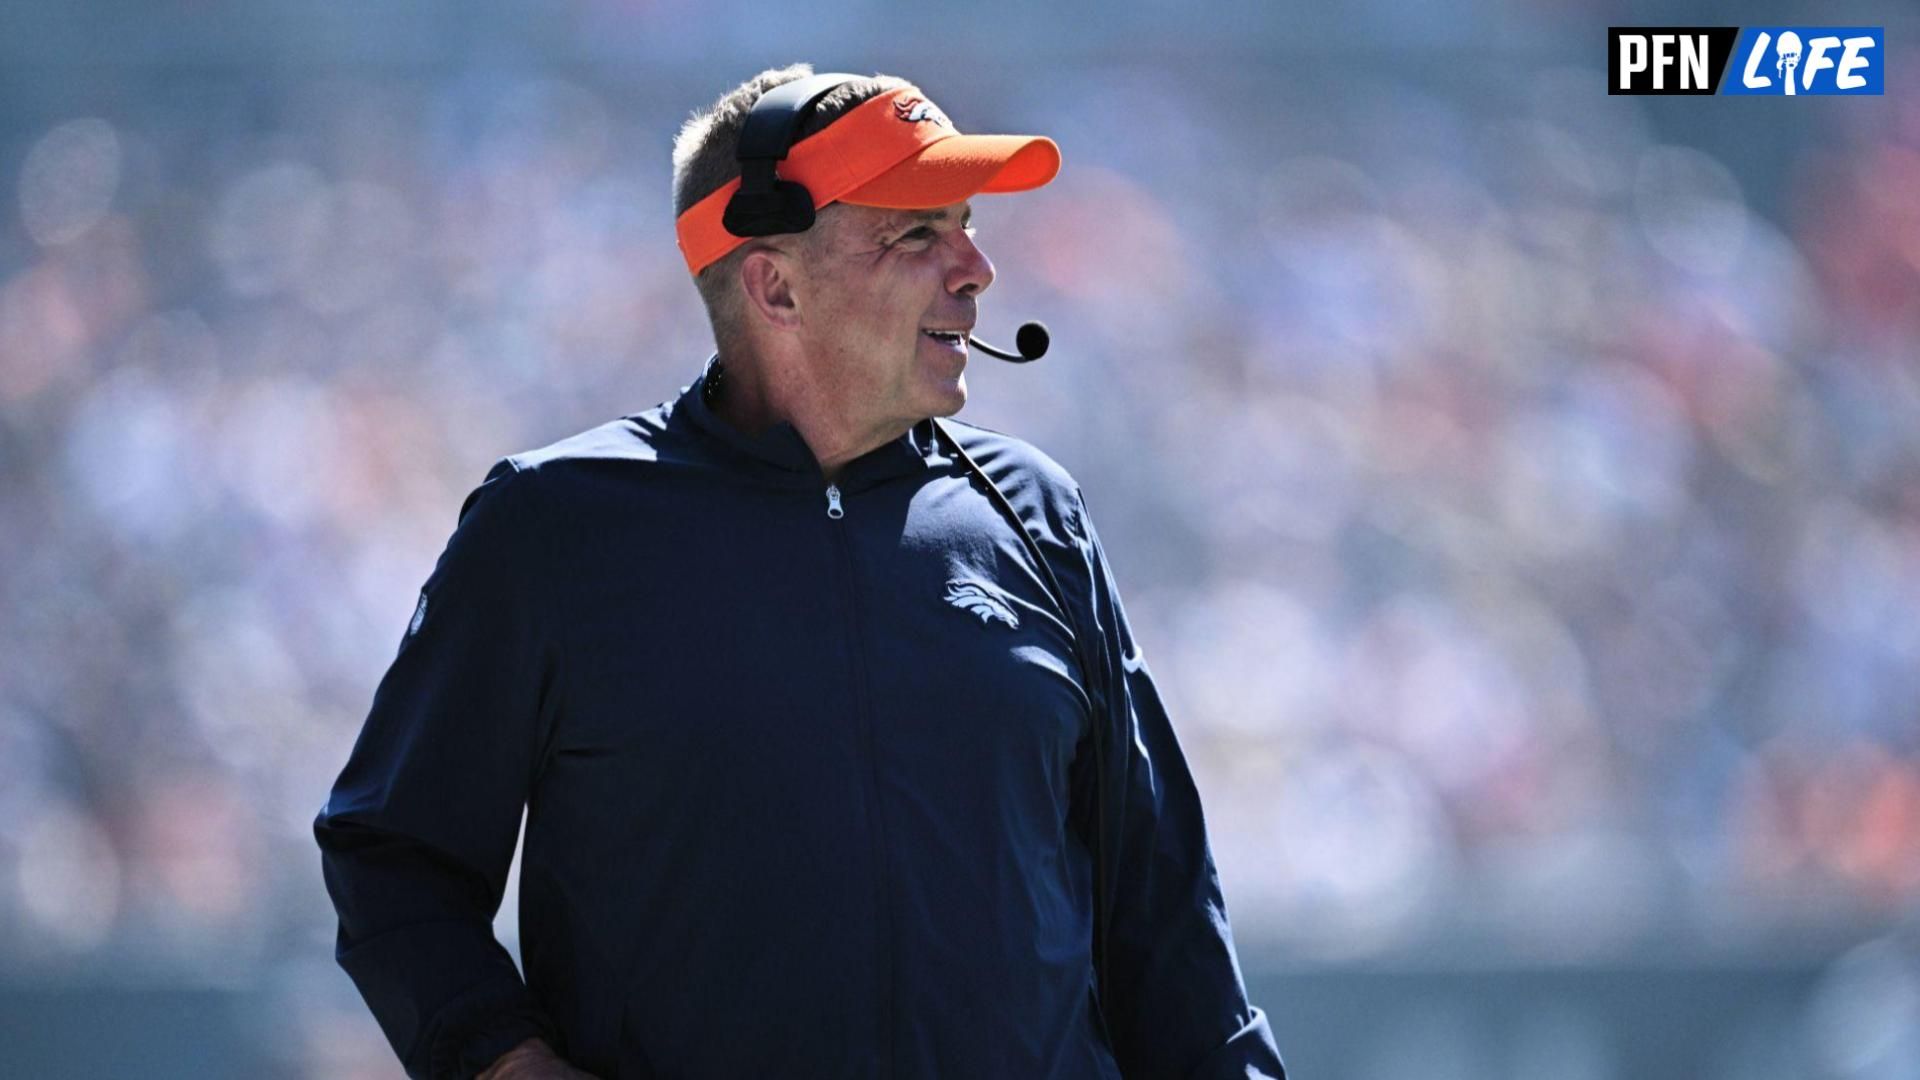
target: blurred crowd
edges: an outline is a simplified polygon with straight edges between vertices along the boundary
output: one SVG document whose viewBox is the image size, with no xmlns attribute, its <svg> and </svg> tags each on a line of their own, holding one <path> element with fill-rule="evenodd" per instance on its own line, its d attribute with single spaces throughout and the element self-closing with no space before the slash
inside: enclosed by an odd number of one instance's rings
<svg viewBox="0 0 1920 1080">
<path fill-rule="evenodd" d="M 1113 558 L 1130 616 L 1194 767 L 1238 934 L 1273 955 L 1332 962 L 1432 946 L 1581 961 L 1680 942 L 1774 949 L 1899 926 L 1920 895 L 1920 85 L 1894 62 L 1884 99 L 1850 100 L 1759 172 L 1663 136 L 1634 99 L 1602 97 L 1596 68 L 1547 68 L 1498 91 L 1455 95 L 1394 85 L 1260 118 L 1275 72 L 1067 69 L 1045 93 L 922 81 L 962 129 L 1047 132 L 1063 146 L 1065 170 L 1042 192 L 975 202 L 979 238 L 1000 276 L 983 301 L 982 336 L 1003 341 L 1023 318 L 1048 320 L 1055 352 L 1030 371 L 975 357 L 967 418 L 1028 438 L 1074 471 Z M 466 494 L 495 460 L 668 399 L 696 375 L 711 343 L 672 236 L 667 154 L 675 124 L 745 71 L 646 95 L 558 73 L 432 81 L 364 74 L 259 86 L 188 79 L 117 108 L 5 132 L 0 295 L 0 965 L 31 973 L 110 957 L 115 972 L 204 977 L 330 964 L 332 923 L 309 830 Z"/>
</svg>

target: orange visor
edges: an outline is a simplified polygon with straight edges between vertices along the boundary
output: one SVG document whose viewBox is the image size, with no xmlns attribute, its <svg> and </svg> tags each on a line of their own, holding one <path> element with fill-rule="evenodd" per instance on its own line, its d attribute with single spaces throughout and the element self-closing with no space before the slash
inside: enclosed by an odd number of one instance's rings
<svg viewBox="0 0 1920 1080">
<path fill-rule="evenodd" d="M 895 209 L 932 209 L 961 202 L 976 194 L 1016 192 L 1041 187 L 1058 173 L 1061 158 L 1056 143 L 1042 136 L 962 134 L 916 87 L 903 87 L 879 95 L 850 110 L 817 133 L 794 144 L 776 170 L 778 177 L 803 184 L 817 209 L 836 202 Z M 680 215 L 676 223 L 678 245 L 694 275 L 747 240 L 728 231 L 721 222 L 727 204 L 741 183 L 736 177 Z"/>
</svg>

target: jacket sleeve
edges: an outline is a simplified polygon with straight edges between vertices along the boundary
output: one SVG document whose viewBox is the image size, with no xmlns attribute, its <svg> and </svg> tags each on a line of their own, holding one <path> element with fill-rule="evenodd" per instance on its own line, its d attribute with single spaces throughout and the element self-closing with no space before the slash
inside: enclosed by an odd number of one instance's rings
<svg viewBox="0 0 1920 1080">
<path fill-rule="evenodd" d="M 1105 1019 L 1118 1063 L 1127 1078 L 1285 1078 L 1284 1065 L 1263 1011 L 1248 1002 L 1197 792 L 1169 718 L 1127 622 L 1116 581 L 1081 497 L 1078 530 L 1095 619 L 1093 661 L 1104 668 L 1095 716 L 1108 733 L 1102 777 L 1117 792 L 1105 800 L 1113 819 L 1107 822 L 1110 927 L 1104 949 Z"/>
<path fill-rule="evenodd" d="M 558 1047 L 553 1027 L 492 930 L 554 701 L 558 654 L 537 583 L 541 560 L 532 535 L 532 479 L 503 458 L 464 502 L 456 529 L 426 583 L 397 653 L 377 688 L 362 731 L 314 824 L 326 885 L 339 917 L 335 958 L 356 984 L 410 1077 L 470 1077 L 528 1037 L 541 1036 Z"/>
</svg>

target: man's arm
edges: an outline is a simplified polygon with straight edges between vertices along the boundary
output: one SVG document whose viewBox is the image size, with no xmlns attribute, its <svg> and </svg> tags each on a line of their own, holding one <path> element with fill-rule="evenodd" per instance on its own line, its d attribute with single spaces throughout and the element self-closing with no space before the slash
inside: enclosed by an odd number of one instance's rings
<svg viewBox="0 0 1920 1080">
<path fill-rule="evenodd" d="M 544 558 L 532 536 L 532 480 L 503 459 L 463 504 L 458 526 L 423 589 L 420 604 L 383 679 L 353 751 L 314 824 L 325 880 L 339 917 L 336 959 L 356 983 L 410 1077 L 472 1077 L 530 1037 L 556 1042 L 556 1032 L 491 930 L 554 703 L 557 650 L 537 581 Z"/>
<path fill-rule="evenodd" d="M 1096 623 L 1095 661 L 1103 666 L 1104 695 L 1095 716 L 1108 732 L 1104 778 L 1117 789 L 1105 802 L 1119 813 L 1107 824 L 1111 922 L 1104 956 L 1107 998 L 1102 1004 L 1118 1063 L 1126 1076 L 1285 1078 L 1284 1067 L 1263 1011 L 1248 1003 L 1197 793 L 1169 718 L 1128 626 L 1116 582 L 1082 498 L 1079 505 L 1083 548 Z"/>
</svg>

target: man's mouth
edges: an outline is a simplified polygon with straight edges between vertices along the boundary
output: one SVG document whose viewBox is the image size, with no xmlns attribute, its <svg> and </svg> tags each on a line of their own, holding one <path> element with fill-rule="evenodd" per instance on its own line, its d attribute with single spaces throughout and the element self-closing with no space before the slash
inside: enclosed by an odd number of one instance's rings
<svg viewBox="0 0 1920 1080">
<path fill-rule="evenodd" d="M 951 330 L 931 330 L 923 329 L 920 333 L 942 343 L 951 348 L 962 350 L 967 349 L 967 334 L 963 331 Z"/>
</svg>

